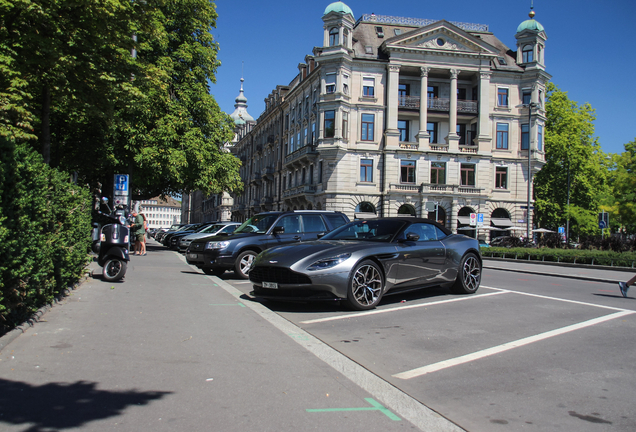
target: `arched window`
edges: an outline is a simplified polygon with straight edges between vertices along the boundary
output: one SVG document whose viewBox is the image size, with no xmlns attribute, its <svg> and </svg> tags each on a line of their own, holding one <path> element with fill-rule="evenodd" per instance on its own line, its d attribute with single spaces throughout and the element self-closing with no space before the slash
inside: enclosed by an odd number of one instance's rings
<svg viewBox="0 0 636 432">
<path fill-rule="evenodd" d="M 533 62 L 533 45 L 524 45 L 522 51 L 522 63 L 526 63 Z"/>
<path fill-rule="evenodd" d="M 356 206 L 355 211 L 357 213 L 376 213 L 376 209 L 375 209 L 374 205 L 369 202 L 361 202 Z"/>
<path fill-rule="evenodd" d="M 472 208 L 468 207 L 462 207 L 458 213 L 458 233 L 464 234 L 472 238 L 476 238 L 476 232 L 474 228 L 470 226 L 470 217 L 471 213 L 476 213 Z"/>
<path fill-rule="evenodd" d="M 329 46 L 335 46 L 339 45 L 339 29 L 335 27 L 329 31 Z"/>
<path fill-rule="evenodd" d="M 398 214 L 401 215 L 407 215 L 416 216 L 416 214 L 415 210 L 413 206 L 409 204 L 403 204 L 398 210 Z"/>
<path fill-rule="evenodd" d="M 442 225 L 445 226 L 446 216 L 444 208 L 442 206 L 438 205 L 435 211 L 428 212 L 427 218 L 436 221 Z"/>
</svg>

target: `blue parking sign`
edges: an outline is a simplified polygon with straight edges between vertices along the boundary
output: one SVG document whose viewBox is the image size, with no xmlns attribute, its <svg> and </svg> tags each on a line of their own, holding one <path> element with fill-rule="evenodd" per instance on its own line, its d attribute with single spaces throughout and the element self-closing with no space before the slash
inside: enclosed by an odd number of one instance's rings
<svg viewBox="0 0 636 432">
<path fill-rule="evenodd" d="M 124 175 L 118 174 L 120 175 L 115 175 L 115 181 L 114 188 L 116 192 L 128 192 L 128 175 Z"/>
</svg>

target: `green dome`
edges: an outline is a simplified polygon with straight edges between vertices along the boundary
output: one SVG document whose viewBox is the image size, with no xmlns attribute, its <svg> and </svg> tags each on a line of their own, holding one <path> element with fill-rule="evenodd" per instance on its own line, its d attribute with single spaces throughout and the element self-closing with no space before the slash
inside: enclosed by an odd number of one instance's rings
<svg viewBox="0 0 636 432">
<path fill-rule="evenodd" d="M 323 16 L 328 14 L 331 12 L 335 12 L 343 14 L 350 14 L 354 16 L 352 11 L 351 8 L 341 1 L 336 2 L 332 3 L 325 9 Z"/>
<path fill-rule="evenodd" d="M 544 31 L 544 27 L 537 21 L 534 18 L 535 14 L 532 10 L 529 15 L 530 19 L 524 21 L 519 25 L 517 29 L 517 33 L 519 33 L 525 30 L 530 30 L 537 31 L 539 32 Z"/>
</svg>

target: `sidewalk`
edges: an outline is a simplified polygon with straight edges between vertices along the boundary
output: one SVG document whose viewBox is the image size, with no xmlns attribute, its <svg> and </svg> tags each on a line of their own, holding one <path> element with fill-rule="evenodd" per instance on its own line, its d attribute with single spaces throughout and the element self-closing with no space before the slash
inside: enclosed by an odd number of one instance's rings
<svg viewBox="0 0 636 432">
<path fill-rule="evenodd" d="M 0 352 L 0 428 L 4 431 L 81 429 L 88 432 L 116 429 L 128 431 L 285 431 L 336 430 L 394 431 L 406 429 L 436 431 L 461 431 L 456 426 L 260 304 L 252 301 L 218 278 L 206 276 L 184 263 L 180 255 L 149 242 L 147 257 L 132 256 L 124 283 L 108 283 L 98 278 L 90 278 L 60 303 L 52 307 L 38 323 L 29 327 Z"/>
</svg>

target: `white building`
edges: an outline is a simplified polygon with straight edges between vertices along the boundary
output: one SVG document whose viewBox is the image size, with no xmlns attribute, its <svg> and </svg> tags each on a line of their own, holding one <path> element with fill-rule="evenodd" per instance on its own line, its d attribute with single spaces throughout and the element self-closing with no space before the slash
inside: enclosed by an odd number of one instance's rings
<svg viewBox="0 0 636 432">
<path fill-rule="evenodd" d="M 168 228 L 172 225 L 181 223 L 181 203 L 173 198 L 167 196 L 165 200 L 160 197 L 154 197 L 154 198 L 139 201 L 140 205 L 139 212 L 144 214 L 147 220 L 149 229 L 153 229 Z"/>
<path fill-rule="evenodd" d="M 266 108 L 254 124 L 237 124 L 238 137 L 232 151 L 242 160 L 241 177 L 246 180 L 244 193 L 234 199 L 233 219 L 240 220 L 265 210 L 320 209 L 340 210 L 352 218 L 358 213 L 373 213 L 383 217 L 404 214 L 437 219 L 453 230 L 469 225 L 471 213 L 480 213 L 497 236 L 513 225 L 525 231 L 529 171 L 536 173 L 544 165 L 545 86 L 551 76 L 545 72 L 546 33 L 531 11 L 530 18 L 518 25 L 516 52 L 507 47 L 484 25 L 364 14 L 356 21 L 350 8 L 340 1 L 328 5 L 323 16 L 323 43 L 300 63 L 295 77 L 288 86 L 278 86 L 266 99 Z"/>
</svg>

